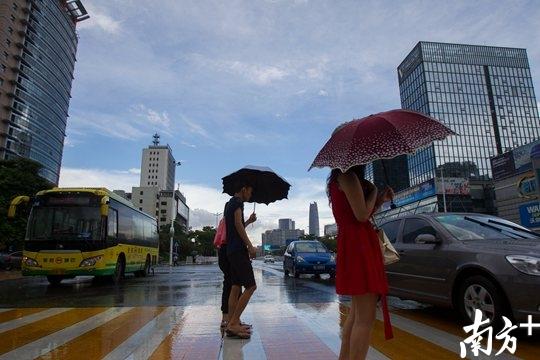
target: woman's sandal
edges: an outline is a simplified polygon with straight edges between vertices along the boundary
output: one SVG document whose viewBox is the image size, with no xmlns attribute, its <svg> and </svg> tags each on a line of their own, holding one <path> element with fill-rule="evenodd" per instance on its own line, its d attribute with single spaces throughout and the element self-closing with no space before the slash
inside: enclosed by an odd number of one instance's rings
<svg viewBox="0 0 540 360">
<path fill-rule="evenodd" d="M 225 330 L 227 337 L 242 339 L 250 339 L 251 335 L 252 334 L 247 333 L 237 332 L 232 331 L 232 330 L 227 329 Z"/>
</svg>

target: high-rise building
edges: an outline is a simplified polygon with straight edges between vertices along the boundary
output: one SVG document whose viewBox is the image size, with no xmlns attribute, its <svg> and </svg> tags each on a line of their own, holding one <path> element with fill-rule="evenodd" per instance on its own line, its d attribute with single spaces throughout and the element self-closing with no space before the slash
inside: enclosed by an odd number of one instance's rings
<svg viewBox="0 0 540 360">
<path fill-rule="evenodd" d="M 57 185 L 62 159 L 66 126 L 78 39 L 76 31 L 77 23 L 89 17 L 81 2 L 77 0 L 12 0 L 0 2 L 0 91 L 0 159 L 10 159 L 21 157 L 32 159 L 42 164 L 41 176 Z"/>
<path fill-rule="evenodd" d="M 337 224 L 333 223 L 335 224 L 329 224 L 324 226 L 324 235 L 327 236 L 333 236 L 337 235 Z"/>
<path fill-rule="evenodd" d="M 508 150 L 528 143 L 540 137 L 540 122 L 526 50 L 525 49 L 426 42 L 419 42 L 398 67 L 398 75 L 402 108 L 415 110 L 429 115 L 440 120 L 459 134 L 438 142 L 408 157 L 410 185 L 414 186 L 436 177 L 436 171 L 441 172 L 452 171 L 454 176 L 482 179 L 491 178 L 492 174 L 489 159 Z"/>
<path fill-rule="evenodd" d="M 266 246 L 266 248 L 274 249 L 286 246 L 292 241 L 298 240 L 301 236 L 305 235 L 304 230 L 294 229 L 275 229 L 266 231 L 262 235 L 262 243 L 263 247 Z"/>
<path fill-rule="evenodd" d="M 318 209 L 316 201 L 312 203 L 310 203 L 309 214 L 309 234 L 311 235 L 320 236 L 319 221 Z"/>
<path fill-rule="evenodd" d="M 295 222 L 291 219 L 279 219 L 278 221 L 280 230 L 294 230 L 295 228 Z"/>
<path fill-rule="evenodd" d="M 171 148 L 167 145 L 164 146 L 159 144 L 159 135 L 155 133 L 153 144 L 147 148 L 143 149 L 141 166 L 140 185 L 142 187 L 157 187 L 161 190 L 174 190 L 175 173 L 176 167 L 176 162 L 172 154 Z"/>
<path fill-rule="evenodd" d="M 157 218 L 159 227 L 170 224 L 173 220 L 184 226 L 189 228 L 189 208 L 186 202 L 185 196 L 178 190 L 174 190 L 175 170 L 177 164 L 172 154 L 172 151 L 169 145 L 163 146 L 159 145 L 159 135 L 155 133 L 153 143 L 154 144 L 143 150 L 140 183 L 140 187 L 132 187 L 131 201 L 137 207 L 148 214 Z"/>
<path fill-rule="evenodd" d="M 408 160 L 406 154 L 395 158 L 375 161 L 366 165 L 365 174 L 365 178 L 373 183 L 381 190 L 388 186 L 389 186 L 396 192 L 406 189 L 410 186 L 408 170 Z"/>
</svg>

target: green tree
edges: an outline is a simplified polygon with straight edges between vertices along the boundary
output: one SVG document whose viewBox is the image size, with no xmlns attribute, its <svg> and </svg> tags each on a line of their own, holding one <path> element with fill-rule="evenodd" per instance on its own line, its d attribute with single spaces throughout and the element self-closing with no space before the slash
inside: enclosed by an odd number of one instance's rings
<svg viewBox="0 0 540 360">
<path fill-rule="evenodd" d="M 317 240 L 320 238 L 315 235 L 311 234 L 305 234 L 301 236 L 300 235 L 299 240 Z"/>
<path fill-rule="evenodd" d="M 325 236 L 319 239 L 329 250 L 333 252 L 337 252 L 337 240 L 336 236 Z"/>
<path fill-rule="evenodd" d="M 11 246 L 15 249 L 21 249 L 23 244 L 28 216 L 29 214 L 29 208 L 21 205 L 17 212 L 17 216 L 13 219 L 7 219 L 7 213 L 11 200 L 17 196 L 22 195 L 33 196 L 39 191 L 51 188 L 55 186 L 40 176 L 39 172 L 42 168 L 41 164 L 31 160 L 21 158 L 14 160 L 0 160 L 0 250 L 7 248 Z"/>
</svg>

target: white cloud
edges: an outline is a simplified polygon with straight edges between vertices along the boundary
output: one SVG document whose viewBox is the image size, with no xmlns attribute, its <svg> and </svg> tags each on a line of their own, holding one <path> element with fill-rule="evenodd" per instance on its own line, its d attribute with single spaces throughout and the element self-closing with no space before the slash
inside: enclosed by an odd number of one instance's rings
<svg viewBox="0 0 540 360">
<path fill-rule="evenodd" d="M 139 174 L 133 171 L 133 169 L 121 171 L 115 170 L 93 169 L 68 168 L 63 167 L 61 170 L 59 184 L 60 187 L 104 187 L 113 190 L 123 190 L 127 192 L 131 192 L 131 187 L 139 185 Z"/>
<path fill-rule="evenodd" d="M 324 97 L 328 96 L 328 92 L 325 90 L 321 89 L 318 93 L 319 96 L 323 96 Z"/>
<path fill-rule="evenodd" d="M 89 19 L 82 22 L 78 25 L 78 29 L 98 29 L 105 32 L 109 34 L 117 34 L 121 29 L 119 21 L 113 19 L 112 17 L 105 13 L 103 9 L 95 7 L 89 3 L 85 3 L 85 7 L 90 17 Z"/>
<path fill-rule="evenodd" d="M 274 66 L 267 66 L 263 65 L 249 64 L 239 61 L 235 61 L 229 64 L 231 70 L 243 76 L 252 82 L 258 85 L 266 85 L 271 83 L 277 80 L 281 80 L 285 78 L 288 74 L 288 72 L 284 70 Z"/>
<path fill-rule="evenodd" d="M 255 244 L 261 244 L 261 234 L 266 230 L 278 228 L 278 218 L 291 218 L 296 221 L 296 227 L 308 231 L 309 215 L 309 203 L 314 201 L 318 202 L 321 234 L 325 224 L 329 224 L 334 222 L 328 203 L 325 191 L 325 183 L 320 181 L 307 178 L 294 179 L 289 179 L 292 185 L 288 200 L 286 199 L 267 205 L 256 205 L 256 210 L 258 221 L 247 228 L 248 234 Z M 113 190 L 119 189 L 131 193 L 131 188 L 138 185 L 140 169 L 118 170 L 62 168 L 60 178 L 60 187 L 103 187 Z M 223 213 L 224 206 L 230 197 L 222 193 L 221 189 L 211 187 L 204 185 L 188 183 L 184 183 L 179 186 L 187 199 L 188 206 L 192 209 L 191 226 L 196 229 L 205 226 L 215 226 L 215 213 Z M 246 203 L 245 208 L 246 219 L 253 210 L 253 204 Z"/>
</svg>

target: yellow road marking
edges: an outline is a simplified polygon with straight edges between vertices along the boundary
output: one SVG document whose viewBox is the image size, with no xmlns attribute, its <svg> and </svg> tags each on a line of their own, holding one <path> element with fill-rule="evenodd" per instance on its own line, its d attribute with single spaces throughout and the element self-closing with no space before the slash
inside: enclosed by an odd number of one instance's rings
<svg viewBox="0 0 540 360">
<path fill-rule="evenodd" d="M 73 309 L 21 327 L 4 332 L 0 337 L 0 355 L 41 338 L 91 317 L 106 310 L 106 308 L 85 308 L 83 309 Z"/>
<path fill-rule="evenodd" d="M 46 310 L 46 308 L 22 308 L 18 309 L 15 309 L 0 313 L 0 323 L 2 323 L 13 320 L 17 319 L 40 312 Z"/>
<path fill-rule="evenodd" d="M 80 359 L 83 353 L 85 358 L 92 359 L 101 359 L 130 337 L 146 324 L 163 311 L 166 307 L 139 307 L 131 310 L 100 326 L 74 339 L 37 359 Z"/>
<path fill-rule="evenodd" d="M 462 320 L 446 315 L 446 313 L 441 314 L 439 309 L 406 310 L 396 309 L 391 312 L 406 318 L 432 327 L 441 330 L 465 340 L 470 334 L 466 334 L 463 329 L 464 324 Z M 540 344 L 533 344 L 532 338 L 526 338 L 517 338 L 517 347 L 516 352 L 512 355 L 524 359 L 538 359 L 540 356 Z M 493 333 L 493 355 L 497 353 L 503 344 L 503 342 L 495 339 L 495 330 Z M 510 352 L 506 351 L 502 354 L 511 354 Z M 510 336 L 514 336 L 514 332 L 510 332 Z M 449 309 L 447 314 L 451 314 Z"/>
</svg>

